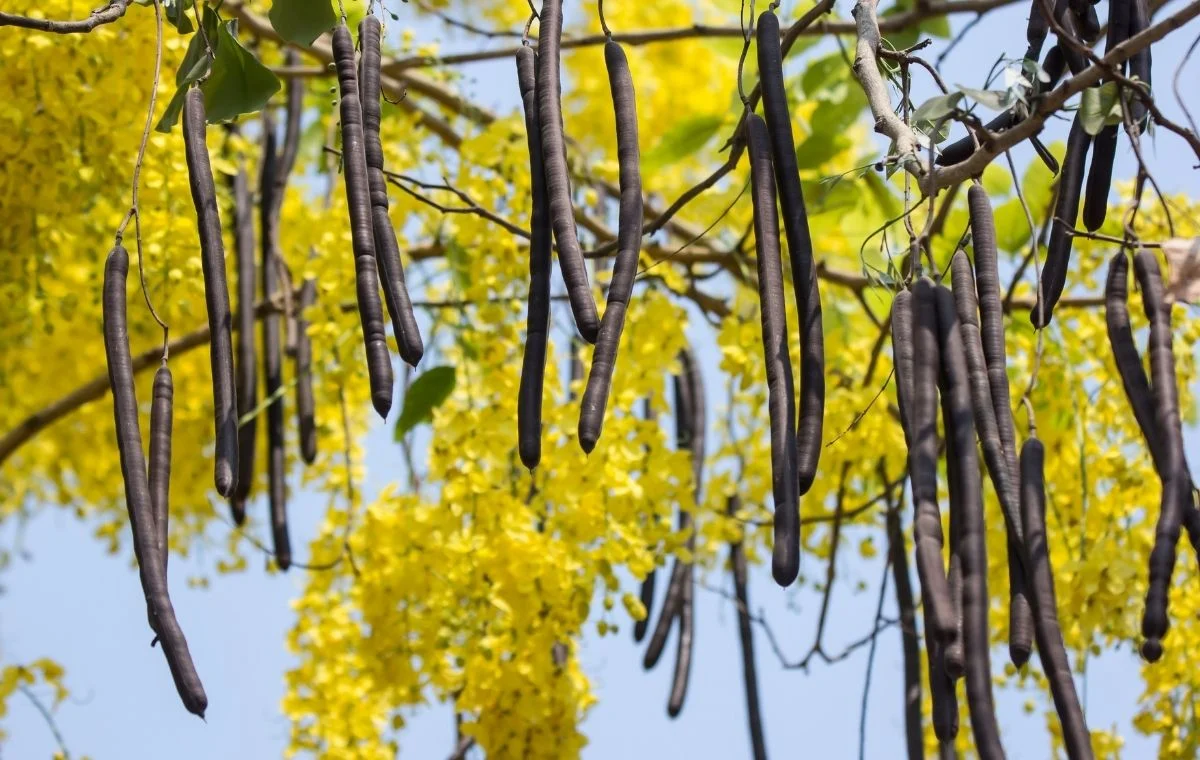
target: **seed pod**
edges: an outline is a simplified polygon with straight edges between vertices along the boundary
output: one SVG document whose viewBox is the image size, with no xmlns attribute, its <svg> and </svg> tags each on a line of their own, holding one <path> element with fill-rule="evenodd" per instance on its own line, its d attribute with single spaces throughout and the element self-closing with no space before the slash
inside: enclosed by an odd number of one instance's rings
<svg viewBox="0 0 1200 760">
<path fill-rule="evenodd" d="M 214 403 L 215 438 L 215 483 L 218 493 L 225 498 L 233 494 L 238 482 L 238 421 L 231 332 L 232 322 L 225 271 L 224 252 L 215 188 L 206 142 L 206 114 L 203 92 L 197 88 L 191 88 L 186 95 L 183 112 L 183 135 L 192 196 L 197 215 L 207 312 L 211 336 L 210 351 Z"/>
<path fill-rule="evenodd" d="M 1058 0 L 1055 4 L 1055 14 L 1064 33 L 1070 38 L 1082 40 L 1083 35 L 1080 30 L 1075 14 L 1071 11 L 1070 4 L 1067 0 Z M 1073 76 L 1081 72 L 1088 67 L 1087 58 L 1078 50 L 1066 42 L 1060 41 L 1060 48 L 1065 59 L 1068 69 Z"/>
<path fill-rule="evenodd" d="M 238 321 L 235 374 L 238 419 L 245 418 L 257 405 L 257 380 L 255 336 L 255 314 L 256 266 L 254 258 L 255 243 L 251 194 L 248 177 L 244 165 L 239 165 L 237 174 L 233 177 L 234 242 L 237 273 Z M 257 419 L 252 416 L 238 427 L 239 476 L 237 486 L 230 502 L 234 521 L 241 526 L 245 520 L 245 503 L 251 492 L 253 481 Z"/>
<path fill-rule="evenodd" d="M 1009 535 L 1020 541 L 1021 529 L 1016 484 L 998 426 L 997 413 L 1003 414 L 1008 408 L 1006 399 L 1001 405 L 993 406 L 990 366 L 984 354 L 975 278 L 965 253 L 959 250 L 952 259 L 953 292 L 970 381 L 973 415 L 988 471 L 1001 504 Z M 979 290 L 987 294 L 991 305 L 990 288 L 995 271 L 994 267 L 986 278 L 981 271 Z M 1003 316 L 989 315 L 989 341 L 995 341 L 996 337 L 990 332 L 994 328 L 1003 329 Z M 1004 398 L 1008 397 L 1007 374 L 1001 365 L 996 374 L 998 386 L 1002 386 Z M 995 261 L 994 246 L 991 253 L 981 253 L 980 244 L 976 243 L 976 261 Z M 998 336 L 999 358 L 995 356 L 996 344 L 992 344 L 993 358 L 1004 362 L 1003 333 Z M 1007 423 L 1012 424 L 1010 409 Z"/>
<path fill-rule="evenodd" d="M 393 374 L 385 333 L 374 244 L 370 193 L 368 180 L 363 127 L 354 57 L 354 44 L 348 29 L 343 22 L 334 30 L 332 41 L 339 82 L 345 184 L 355 260 L 357 301 L 364 339 L 373 405 L 380 416 L 386 418 L 392 402 Z"/>
<path fill-rule="evenodd" d="M 1168 629 L 1168 593 L 1176 559 L 1176 549 L 1181 529 L 1183 514 L 1191 500 L 1188 491 L 1190 484 L 1183 452 L 1172 340 L 1170 306 L 1164 301 L 1161 277 L 1157 260 L 1151 252 L 1142 249 L 1134 257 L 1135 273 L 1141 286 L 1145 313 L 1150 322 L 1149 350 L 1153 393 L 1155 404 L 1155 427 L 1163 437 L 1160 476 L 1163 482 L 1161 509 L 1156 528 L 1155 541 L 1149 560 L 1149 585 L 1141 630 L 1146 639 L 1142 647 L 1142 655 L 1151 662 L 1157 661 L 1162 655 L 1161 641 Z"/>
<path fill-rule="evenodd" d="M 584 260 L 577 236 L 570 192 L 561 101 L 561 66 L 562 0 L 544 0 L 540 14 L 538 83 L 537 91 L 543 162 L 550 205 L 552 227 L 558 250 L 559 260 L 577 328 L 585 341 L 595 344 L 599 329 L 599 320 L 589 284 Z"/>
<path fill-rule="evenodd" d="M 625 52 L 618 43 L 610 40 L 605 44 L 605 58 L 615 112 L 621 196 L 618 225 L 618 250 L 604 315 L 600 327 L 590 372 L 582 400 L 578 432 L 581 446 L 587 454 L 592 451 L 600 435 L 616 362 L 617 352 L 628 306 L 637 272 L 643 227 L 643 205 L 635 93 Z"/>
<path fill-rule="evenodd" d="M 800 404 L 796 438 L 797 497 L 808 493 L 815 478 L 821 452 L 825 394 L 823 320 L 818 284 L 813 260 L 812 243 L 798 169 L 796 152 L 782 69 L 779 20 L 772 9 L 760 14 L 757 29 L 757 47 L 764 117 L 770 141 L 772 160 L 788 248 L 801 340 Z"/>
<path fill-rule="evenodd" d="M 304 315 L 315 302 L 316 296 L 316 282 L 307 278 L 302 284 L 298 298 L 297 333 L 297 346 L 295 354 L 296 400 L 301 456 L 305 463 L 311 464 L 315 461 L 317 453 L 317 444 L 315 420 L 315 405 L 311 372 L 312 352 L 312 344 L 308 332 L 308 322 Z"/>
<path fill-rule="evenodd" d="M 424 348 L 407 288 L 396 235 L 388 213 L 389 205 L 380 132 L 381 117 L 380 50 L 381 25 L 377 17 L 368 14 L 358 26 L 361 49 L 359 82 L 368 184 L 370 195 L 372 228 L 379 275 L 401 358 L 415 368 L 422 357 Z"/>
<path fill-rule="evenodd" d="M 150 427 L 149 472 L 149 489 L 156 543 L 164 577 L 167 569 L 168 557 L 169 486 L 171 462 L 171 442 L 173 418 L 173 380 L 169 369 L 164 363 L 156 373 L 153 386 Z M 158 635 L 158 628 L 153 609 L 148 602 L 147 611 L 150 627 Z"/>
<path fill-rule="evenodd" d="M 1044 448 L 1037 438 L 1029 438 L 1022 447 L 1020 454 L 1021 503 L 1023 523 L 1026 530 L 1026 545 L 1029 557 L 1029 578 L 1033 591 L 1034 615 L 1038 654 L 1049 685 L 1062 728 L 1062 736 L 1069 760 L 1090 760 L 1093 756 L 1089 734 L 1078 697 L 1058 622 L 1052 572 L 1048 554 L 1045 519 L 1044 464 Z"/>
<path fill-rule="evenodd" d="M 266 396 L 269 401 L 266 408 L 268 494 L 273 540 L 273 554 L 280 569 L 287 570 L 291 562 L 290 541 L 287 526 L 284 420 L 282 370 L 281 324 L 279 313 L 269 313 L 262 319 L 263 364 Z M 279 295 L 278 273 L 281 260 L 274 245 L 274 179 L 278 169 L 274 123 L 268 111 L 263 113 L 263 158 L 260 187 L 260 220 L 263 231 L 261 268 L 263 300 L 273 302 Z"/>
<path fill-rule="evenodd" d="M 1020 548 L 1010 541 L 1007 546 L 1007 558 L 1010 596 L 1009 619 L 1009 648 L 1010 660 L 1015 667 L 1021 669 L 1028 661 L 1032 651 L 1034 635 L 1034 619 L 1024 572 L 1021 565 Z"/>
<path fill-rule="evenodd" d="M 1118 135 L 1118 126 L 1110 125 L 1105 127 L 1095 136 L 1092 157 L 1088 175 L 1082 218 L 1087 231 L 1095 231 L 1103 225 L 1105 219 Z"/>
<path fill-rule="evenodd" d="M 1037 302 L 1031 311 L 1031 323 L 1038 329 L 1046 327 L 1052 318 L 1053 310 L 1063 291 L 1073 243 L 1072 230 L 1078 215 L 1084 167 L 1091 140 L 1078 117 L 1073 122 L 1068 139 L 1065 161 L 1059 179 L 1054 215 L 1047 252 L 1040 279 L 1040 289 Z"/>
<path fill-rule="evenodd" d="M 947 438 L 953 440 L 953 458 L 948 465 L 956 470 L 951 482 L 959 487 L 962 498 L 957 539 L 963 574 L 963 635 L 967 700 L 975 743 L 981 758 L 1004 758 L 992 695 L 989 637 L 986 546 L 981 484 L 975 444 L 975 435 L 968 376 L 961 335 L 952 294 L 942 286 L 935 292 L 938 326 L 940 359 L 950 397 Z"/>
<path fill-rule="evenodd" d="M 168 557 L 169 486 L 170 480 L 173 419 L 173 379 L 169 369 L 164 363 L 156 373 L 153 385 L 150 425 L 149 474 L 148 480 L 158 548 L 164 574 L 167 567 Z"/>
<path fill-rule="evenodd" d="M 774 182 L 767 129 L 762 118 L 752 112 L 747 119 L 748 148 L 751 164 L 751 177 L 762 332 L 768 384 L 768 398 L 771 433 L 772 482 L 775 507 L 774 530 L 773 576 L 778 584 L 787 587 L 797 578 L 799 567 L 799 516 L 797 496 L 795 429 L 795 398 L 784 303 Z"/>
<path fill-rule="evenodd" d="M 1143 83 L 1148 90 L 1151 85 L 1151 73 L 1152 63 L 1151 46 L 1148 45 L 1132 55 L 1128 62 L 1128 74 Z M 1127 0 L 1129 4 L 1129 36 L 1137 35 L 1149 26 L 1150 14 L 1147 0 Z M 1130 115 L 1133 122 L 1145 129 L 1147 122 L 1147 108 L 1140 98 L 1132 97 L 1130 104 Z"/>
<path fill-rule="evenodd" d="M 921 760 L 924 756 L 923 743 L 921 682 L 919 641 L 917 635 L 915 604 L 909 572 L 908 555 L 901 523 L 900 513 L 903 498 L 902 493 L 894 507 L 890 505 L 886 512 L 886 527 L 891 568 L 899 615 L 903 660 L 906 743 L 909 760 Z"/>
<path fill-rule="evenodd" d="M 679 613 L 680 632 L 677 655 L 667 710 L 669 717 L 676 718 L 681 711 L 688 687 L 693 648 L 694 630 L 694 565 L 688 563 L 685 567 L 681 603 Z"/>
<path fill-rule="evenodd" d="M 891 332 L 895 381 L 899 414 L 907 448 L 912 449 L 913 391 L 914 378 L 913 357 L 913 318 L 912 293 L 908 290 L 901 290 L 894 298 L 891 316 Z"/>
<path fill-rule="evenodd" d="M 115 427 L 126 500 L 143 594 L 149 606 L 153 627 L 159 638 L 179 695 L 188 711 L 203 718 L 208 703 L 203 687 L 195 671 L 183 633 L 179 626 L 169 597 L 164 560 L 160 555 L 152 500 L 143 452 L 128 335 L 126 289 L 129 264 L 127 251 L 118 242 L 106 259 L 103 287 L 103 329 L 109 380 L 113 395 Z"/>
<path fill-rule="evenodd" d="M 912 439 L 909 454 L 910 477 L 915 505 L 914 532 L 917 566 L 924 602 L 929 608 L 933 636 L 940 642 L 951 642 L 956 636 L 957 627 L 942 554 L 943 542 L 942 524 L 937 499 L 937 418 L 938 400 L 937 387 L 941 364 L 938 331 L 938 310 L 934 284 L 928 277 L 922 277 L 913 285 L 914 349 Z"/>
<path fill-rule="evenodd" d="M 955 443 L 950 433 L 952 416 L 949 391 L 946 385 L 946 373 L 942 371 L 939 386 L 945 443 L 949 497 L 949 541 L 950 553 L 947 574 L 947 580 L 956 623 L 955 638 L 943 646 L 944 669 L 947 677 L 953 682 L 963 677 L 965 669 L 965 650 L 963 644 L 963 582 L 960 537 L 964 496 L 959 479 Z"/>
<path fill-rule="evenodd" d="M 517 52 L 518 81 L 523 104 L 530 162 L 531 186 L 531 232 L 529 252 L 530 285 L 527 318 L 527 331 L 518 398 L 518 430 L 519 454 L 526 467 L 532 470 L 540 462 L 544 378 L 550 313 L 551 239 L 549 202 L 542 159 L 541 135 L 536 88 L 537 57 L 531 47 L 523 46 Z"/>
<path fill-rule="evenodd" d="M 643 640 L 648 627 L 650 616 L 652 611 L 655 594 L 656 568 L 652 568 L 643 581 L 640 588 L 640 600 L 646 612 L 646 617 L 635 622 L 634 629 L 634 639 L 636 643 Z"/>
</svg>

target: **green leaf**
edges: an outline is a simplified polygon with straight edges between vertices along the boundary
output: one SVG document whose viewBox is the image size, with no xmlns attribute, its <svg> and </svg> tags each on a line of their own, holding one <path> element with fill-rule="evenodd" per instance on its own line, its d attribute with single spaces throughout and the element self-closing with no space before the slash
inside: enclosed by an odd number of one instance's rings
<svg viewBox="0 0 1200 760">
<path fill-rule="evenodd" d="M 950 92 L 950 93 L 933 97 L 923 102 L 913 113 L 911 119 L 914 123 L 927 122 L 932 125 L 951 113 L 956 109 L 963 96 L 963 92 Z"/>
<path fill-rule="evenodd" d="M 951 37 L 951 28 L 948 15 L 945 14 L 932 17 L 920 24 L 920 30 L 933 37 L 946 38 Z"/>
<path fill-rule="evenodd" d="M 274 29 L 284 40 L 307 47 L 321 34 L 332 29 L 337 23 L 337 17 L 329 0 L 274 0 L 268 15 Z"/>
<path fill-rule="evenodd" d="M 214 12 L 204 5 L 202 23 L 205 35 L 196 33 L 192 35 L 184 57 L 176 74 L 177 90 L 156 126 L 157 131 L 165 133 L 170 131 L 177 121 L 183 106 L 187 89 L 192 84 L 207 75 L 211 67 L 211 63 L 205 43 L 205 36 L 215 42 L 218 38 L 218 28 L 219 20 Z"/>
<path fill-rule="evenodd" d="M 209 77 L 201 85 L 205 98 L 208 123 L 216 123 L 231 120 L 242 114 L 257 112 L 264 107 L 272 95 L 280 89 L 281 85 L 277 77 L 252 54 L 240 45 L 236 38 L 236 21 L 230 21 L 220 26 L 215 60 Z"/>
<path fill-rule="evenodd" d="M 414 427 L 424 422 L 430 421 L 434 410 L 444 403 L 453 391 L 456 383 L 456 369 L 452 366 L 439 366 L 430 369 L 416 378 L 405 395 L 403 408 L 394 429 L 394 439 L 399 442 Z"/>
<path fill-rule="evenodd" d="M 986 108 L 995 111 L 1002 111 L 1012 105 L 1012 96 L 1008 90 L 980 90 L 959 85 L 958 89 L 968 97 Z"/>
<path fill-rule="evenodd" d="M 1116 100 L 1115 82 L 1110 82 L 1098 87 L 1091 87 L 1084 90 L 1081 94 L 1081 99 L 1078 113 L 1081 125 L 1087 134 L 1094 136 L 1102 130 L 1112 110 L 1113 105 Z"/>
<path fill-rule="evenodd" d="M 720 128 L 724 121 L 724 115 L 698 114 L 677 122 L 664 133 L 655 146 L 643 158 L 643 165 L 650 169 L 664 168 L 693 155 L 707 145 Z"/>
<path fill-rule="evenodd" d="M 800 76 L 800 86 L 809 99 L 823 99 L 842 100 L 845 96 L 845 88 L 850 76 L 850 69 L 840 53 L 836 52 L 812 61 Z"/>
<path fill-rule="evenodd" d="M 187 15 L 182 0 L 169 0 L 166 4 L 166 16 L 169 22 L 182 34 L 189 34 L 193 32 L 194 28 L 189 17 Z"/>
</svg>

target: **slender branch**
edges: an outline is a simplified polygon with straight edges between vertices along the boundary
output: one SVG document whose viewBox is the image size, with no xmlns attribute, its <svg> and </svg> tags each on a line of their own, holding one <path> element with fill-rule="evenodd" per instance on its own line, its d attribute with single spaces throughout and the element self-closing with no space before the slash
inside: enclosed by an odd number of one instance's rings
<svg viewBox="0 0 1200 760">
<path fill-rule="evenodd" d="M 852 12 L 856 22 L 857 40 L 853 71 L 865 94 L 875 122 L 875 131 L 889 138 L 894 145 L 894 152 L 913 175 L 920 176 L 922 171 L 917 155 L 920 145 L 914 131 L 899 118 L 892 107 L 890 96 L 879 70 L 878 53 L 881 42 L 881 32 L 877 14 L 878 0 L 858 0 Z"/>
<path fill-rule="evenodd" d="M 870 644 L 866 668 L 864 685 L 860 707 L 859 738 L 859 760 L 865 760 L 866 730 L 869 699 L 878 640 L 877 636 L 873 637 Z M 883 609 L 888 583 L 888 575 L 891 564 L 890 556 L 885 559 L 875 617 L 875 627 L 878 627 L 879 623 L 883 616 Z"/>
<path fill-rule="evenodd" d="M 31 703 L 40 714 L 53 736 L 59 748 L 62 760 L 70 760 L 70 754 L 60 729 L 51 711 L 36 695 L 31 688 L 24 684 L 19 684 L 18 689 Z"/>
<path fill-rule="evenodd" d="M 882 32 L 900 31 L 929 18 L 960 13 L 983 13 L 1019 2 L 1019 0 L 951 0 L 925 3 L 922 7 L 888 16 L 879 25 Z M 742 39 L 743 31 L 737 26 L 694 24 L 678 27 L 644 30 L 613 34 L 611 38 L 627 46 L 635 46 L 695 39 Z M 463 53 L 427 56 L 416 56 L 384 62 L 383 70 L 392 73 L 420 67 L 461 65 L 511 57 L 516 54 L 517 46 L 506 46 L 501 48 Z M 806 24 L 797 30 L 793 38 L 853 34 L 856 30 L 855 22 L 843 20 L 829 20 Z M 607 39 L 603 33 L 572 37 L 564 37 L 561 44 L 563 50 L 603 45 Z M 832 3 L 823 0 L 819 6 L 832 7 Z M 788 30 L 783 37 L 785 41 L 792 30 Z M 512 36 L 519 38 L 519 33 L 513 32 Z"/>
<path fill-rule="evenodd" d="M 14 451 L 44 429 L 73 411 L 88 403 L 102 398 L 110 389 L 109 378 L 106 371 L 25 418 L 0 438 L 0 466 L 8 459 Z M 169 353 L 176 356 L 187 353 L 209 343 L 211 337 L 209 329 L 206 325 L 169 342 L 167 346 Z M 137 373 L 159 365 L 163 352 L 162 346 L 146 350 L 132 358 L 132 371 Z M 277 308 L 272 304 L 263 301 L 255 306 L 255 316 L 259 318 Z M 233 323 L 235 331 L 237 322 L 236 314 Z"/>
<path fill-rule="evenodd" d="M 0 13 L 0 27 L 9 26 L 59 34 L 88 33 L 99 26 L 114 22 L 123 17 L 133 0 L 112 0 L 104 6 L 92 11 L 87 19 L 72 21 L 59 21 L 26 17 L 7 13 Z"/>
<path fill-rule="evenodd" d="M 747 564 L 741 531 L 737 539 L 730 546 L 730 562 L 737 605 L 738 627 L 740 640 L 747 714 L 754 760 L 763 760 L 767 758 L 754 651 L 753 633 L 749 611 L 747 583 Z M 735 515 L 740 505 L 740 499 L 736 496 L 729 498 L 728 507 L 729 515 Z"/>
</svg>

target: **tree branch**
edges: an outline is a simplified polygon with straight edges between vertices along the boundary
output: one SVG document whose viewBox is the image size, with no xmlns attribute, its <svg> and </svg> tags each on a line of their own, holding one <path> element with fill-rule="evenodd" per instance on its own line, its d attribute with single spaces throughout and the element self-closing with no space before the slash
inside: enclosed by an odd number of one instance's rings
<svg viewBox="0 0 1200 760">
<path fill-rule="evenodd" d="M 929 18 L 960 13 L 983 13 L 1018 2 L 1020 0 L 959 0 L 923 3 L 920 7 L 887 17 L 878 25 L 882 32 L 900 31 Z M 693 24 L 686 26 L 619 33 L 614 32 L 613 39 L 627 46 L 637 46 L 694 39 L 732 38 L 741 39 L 744 31 L 738 26 Z M 496 49 L 434 56 L 415 56 L 383 62 L 383 71 L 394 74 L 411 68 L 468 64 L 516 56 L 517 49 L 515 45 Z M 857 29 L 855 22 L 843 20 L 829 20 L 807 24 L 799 28 L 793 37 L 853 34 Z M 561 46 L 563 50 L 603 45 L 608 39 L 603 33 L 574 37 L 564 37 Z M 832 3 L 823 1 L 818 5 L 831 7 Z M 784 35 L 785 39 L 791 32 L 790 28 Z"/>
<path fill-rule="evenodd" d="M 59 34 L 88 33 L 99 26 L 114 22 L 123 17 L 132 0 L 111 0 L 104 6 L 92 11 L 87 19 L 75 21 L 59 21 L 26 17 L 13 14 L 0 13 L 0 26 L 9 26 Z"/>
</svg>

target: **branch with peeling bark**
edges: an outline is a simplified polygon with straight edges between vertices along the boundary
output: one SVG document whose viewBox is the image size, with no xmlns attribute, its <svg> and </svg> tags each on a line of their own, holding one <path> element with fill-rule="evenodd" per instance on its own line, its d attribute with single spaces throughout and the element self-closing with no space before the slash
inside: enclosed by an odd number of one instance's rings
<svg viewBox="0 0 1200 760">
<path fill-rule="evenodd" d="M 881 35 L 877 12 L 878 0 L 858 0 L 854 10 L 858 36 L 854 73 L 865 93 L 878 131 L 893 140 L 895 154 L 909 173 L 918 178 L 922 191 L 927 195 L 980 174 L 991 161 L 1013 146 L 1037 134 L 1047 119 L 1061 108 L 1069 98 L 1098 83 L 1115 67 L 1200 15 L 1200 0 L 1194 0 L 1183 8 L 1116 46 L 1097 62 L 1062 83 L 1039 100 L 1028 117 L 1012 128 L 998 135 L 982 132 L 979 147 L 971 156 L 959 163 L 929 171 L 916 154 L 920 143 L 914 130 L 896 115 L 878 64 Z"/>
<path fill-rule="evenodd" d="M 0 27 L 7 26 L 60 34 L 87 33 L 102 25 L 114 22 L 123 17 L 133 0 L 112 0 L 104 6 L 92 11 L 87 19 L 75 21 L 59 21 L 28 17 L 5 13 L 0 13 Z"/>
</svg>

